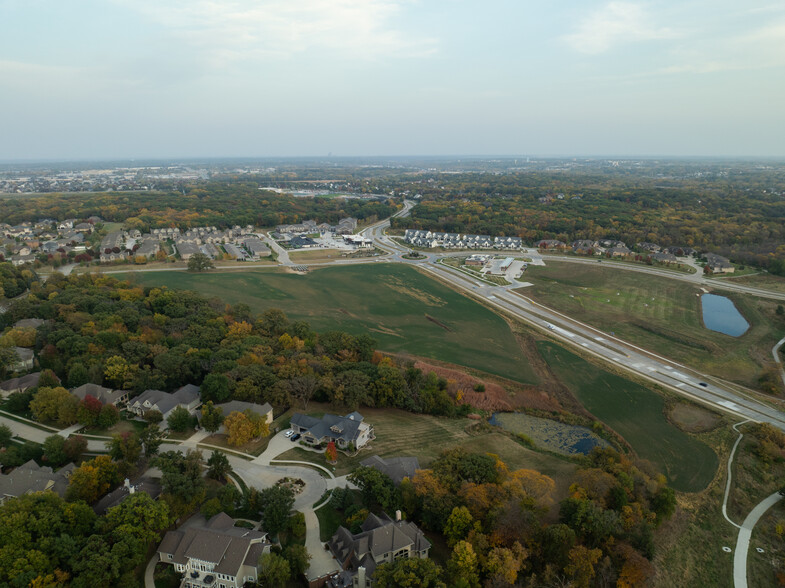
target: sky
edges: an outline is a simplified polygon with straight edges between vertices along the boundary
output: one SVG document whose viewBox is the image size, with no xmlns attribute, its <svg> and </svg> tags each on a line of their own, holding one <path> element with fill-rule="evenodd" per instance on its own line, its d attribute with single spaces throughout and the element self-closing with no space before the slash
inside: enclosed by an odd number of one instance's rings
<svg viewBox="0 0 785 588">
<path fill-rule="evenodd" d="M 303 156 L 454 155 L 722 156 L 785 157 L 785 2 L 761 0 L 539 0 L 0 0 L 0 160 Z"/>
</svg>

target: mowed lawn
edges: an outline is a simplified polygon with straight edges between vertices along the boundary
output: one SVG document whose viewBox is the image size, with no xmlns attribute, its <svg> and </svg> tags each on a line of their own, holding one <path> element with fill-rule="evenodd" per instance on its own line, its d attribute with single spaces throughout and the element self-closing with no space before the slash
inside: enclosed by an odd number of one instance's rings
<svg viewBox="0 0 785 588">
<path fill-rule="evenodd" d="M 551 477 L 557 482 L 557 495 L 564 496 L 577 466 L 572 462 L 524 448 L 504 434 L 493 430 L 475 431 L 476 422 L 466 418 L 450 419 L 410 413 L 395 409 L 381 409 L 361 408 L 365 421 L 373 425 L 376 438 L 352 459 L 340 453 L 335 473 L 341 475 L 351 472 L 361 461 L 373 455 L 384 457 L 403 456 L 417 456 L 421 468 L 426 468 L 446 449 L 461 447 L 472 453 L 492 453 L 497 455 L 512 469 L 533 469 Z M 310 461 L 325 465 L 324 456 L 295 447 L 276 458 Z M 319 415 L 330 408 L 325 404 L 325 409 L 310 408 L 307 412 Z"/>
<path fill-rule="evenodd" d="M 607 267 L 555 262 L 546 267 L 529 266 L 524 277 L 534 285 L 522 290 L 522 294 L 578 320 L 585 322 L 649 350 L 677 360 L 714 375 L 754 387 L 764 367 L 761 361 L 769 361 L 771 348 L 785 333 L 785 322 L 775 319 L 776 303 L 772 301 L 717 292 L 732 299 L 751 326 L 742 337 L 732 337 L 706 329 L 701 322 L 699 296 L 702 292 L 697 286 L 677 280 Z"/>
<path fill-rule="evenodd" d="M 548 342 L 538 342 L 538 348 L 553 372 L 590 412 L 625 438 L 640 457 L 653 463 L 657 470 L 665 474 L 673 488 L 686 492 L 702 491 L 712 479 L 718 466 L 718 457 L 709 446 L 677 428 L 668 421 L 664 413 L 664 399 L 649 389 L 603 370 L 562 348 Z"/>
<path fill-rule="evenodd" d="M 505 321 L 488 309 L 410 267 L 397 264 L 365 264 L 323 268 L 301 275 L 270 271 L 214 272 L 199 274 L 183 272 L 139 272 L 130 277 L 140 285 L 194 290 L 208 297 L 216 296 L 230 303 L 245 303 L 258 312 L 271 308 L 280 308 L 292 319 L 308 321 L 316 331 L 339 329 L 355 334 L 367 333 L 376 339 L 381 350 L 415 355 L 470 367 L 524 383 L 537 384 L 538 379 Z"/>
</svg>

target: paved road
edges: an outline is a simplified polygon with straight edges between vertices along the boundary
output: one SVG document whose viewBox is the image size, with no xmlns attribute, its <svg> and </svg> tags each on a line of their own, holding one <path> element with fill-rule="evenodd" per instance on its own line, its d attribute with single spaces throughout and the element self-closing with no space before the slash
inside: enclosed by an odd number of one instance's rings
<svg viewBox="0 0 785 588">
<path fill-rule="evenodd" d="M 734 588 L 747 588 L 747 558 L 750 545 L 750 540 L 752 532 L 759 519 L 764 515 L 766 511 L 783 498 L 777 491 L 756 506 L 745 519 L 740 529 L 734 555 Z"/>
</svg>

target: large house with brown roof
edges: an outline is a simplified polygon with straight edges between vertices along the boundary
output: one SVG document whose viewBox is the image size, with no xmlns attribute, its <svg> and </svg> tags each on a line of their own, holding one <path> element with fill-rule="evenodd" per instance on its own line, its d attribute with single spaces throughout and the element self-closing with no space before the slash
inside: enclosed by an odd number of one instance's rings
<svg viewBox="0 0 785 588">
<path fill-rule="evenodd" d="M 266 540 L 266 533 L 234 526 L 234 520 L 224 513 L 219 513 L 207 521 L 199 515 L 186 522 L 180 529 L 167 532 L 158 549 L 159 561 L 173 565 L 175 570 L 183 574 L 181 588 L 240 588 L 247 582 L 256 582 L 258 575 L 258 561 L 261 555 L 270 551 L 270 544 Z"/>
<path fill-rule="evenodd" d="M 329 549 L 345 571 L 338 577 L 345 580 L 342 585 L 356 588 L 369 588 L 372 584 L 372 578 L 377 566 L 386 563 L 391 563 L 403 558 L 427 558 L 431 544 L 422 531 L 413 523 L 401 519 L 399 510 L 394 521 L 386 514 L 379 516 L 370 513 L 362 525 L 360 533 L 354 535 L 342 525 L 328 543 Z"/>
</svg>

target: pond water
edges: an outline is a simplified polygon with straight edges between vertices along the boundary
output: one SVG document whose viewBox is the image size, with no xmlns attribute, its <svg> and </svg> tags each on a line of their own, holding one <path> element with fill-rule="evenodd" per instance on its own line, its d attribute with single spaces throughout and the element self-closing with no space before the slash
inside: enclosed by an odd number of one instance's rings
<svg viewBox="0 0 785 588">
<path fill-rule="evenodd" d="M 514 433 L 523 433 L 533 441 L 535 445 L 544 449 L 565 455 L 583 454 L 587 455 L 596 447 L 611 447 L 610 443 L 596 435 L 593 431 L 585 427 L 567 424 L 551 420 L 518 413 L 495 413 L 489 421 L 493 425 L 498 426 Z"/>
<path fill-rule="evenodd" d="M 749 324 L 730 299 L 726 297 L 712 294 L 703 294 L 701 297 L 702 316 L 704 324 L 708 329 L 728 335 L 736 337 L 743 335 L 749 329 Z"/>
</svg>

